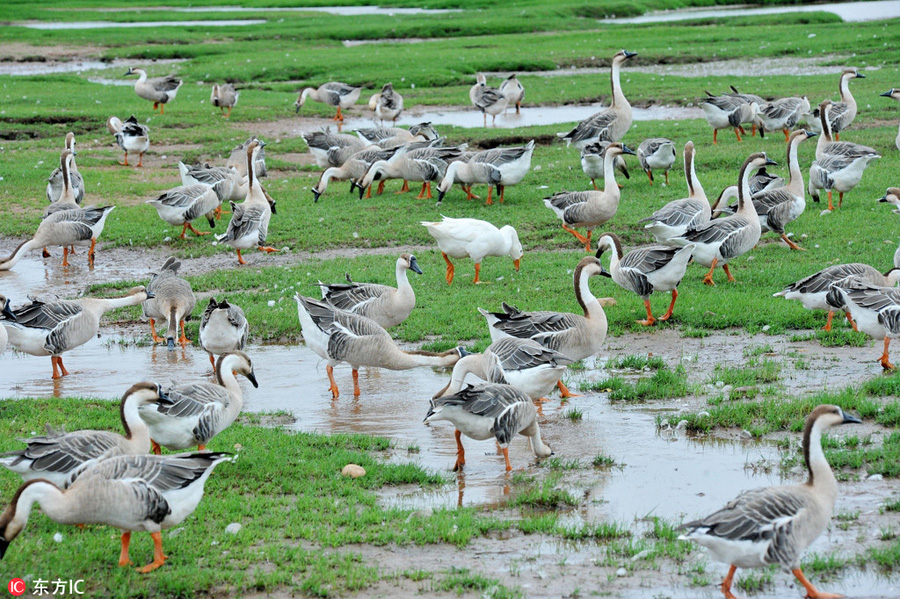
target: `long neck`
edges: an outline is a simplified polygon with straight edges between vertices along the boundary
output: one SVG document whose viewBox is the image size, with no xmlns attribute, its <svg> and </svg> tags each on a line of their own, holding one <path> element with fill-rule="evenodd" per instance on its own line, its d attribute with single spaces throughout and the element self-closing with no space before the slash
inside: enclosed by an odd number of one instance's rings
<svg viewBox="0 0 900 599">
<path fill-rule="evenodd" d="M 543 441 L 541 435 L 539 426 L 534 425 L 535 432 L 530 438 L 531 448 L 534 454 L 538 456 L 546 456 L 551 454 L 551 449 Z"/>
<path fill-rule="evenodd" d="M 448 191 L 455 181 L 456 175 L 459 170 L 461 170 L 466 163 L 458 162 L 458 161 L 450 164 L 447 169 L 444 177 L 438 187 L 439 191 Z"/>
<path fill-rule="evenodd" d="M 804 193 L 804 184 L 798 158 L 798 147 L 801 141 L 799 137 L 795 137 L 790 140 L 787 151 L 787 158 L 790 174 L 790 178 L 786 187 L 796 196 L 802 196 Z"/>
<path fill-rule="evenodd" d="M 614 167 L 616 158 L 619 154 L 610 151 L 610 149 L 607 149 L 604 159 L 604 194 L 612 196 L 617 201 L 621 195 L 617 184 L 615 180 L 615 169 Z"/>
<path fill-rule="evenodd" d="M 237 356 L 229 355 L 222 359 L 216 371 L 217 382 L 228 391 L 231 401 L 227 407 L 228 412 L 239 412 L 242 407 L 242 392 L 233 370 L 239 360 Z"/>
<path fill-rule="evenodd" d="M 63 184 L 63 189 L 59 198 L 58 201 L 66 204 L 77 205 L 74 193 L 69 165 L 72 159 L 68 157 L 62 161 L 60 166 Z"/>
<path fill-rule="evenodd" d="M 580 270 L 576 269 L 575 278 L 576 282 L 575 287 L 575 291 L 576 299 L 581 306 L 584 312 L 584 316 L 590 318 L 598 309 L 602 314 L 602 309 L 590 289 L 588 282 L 590 276 L 584 272 L 584 267 Z"/>
<path fill-rule="evenodd" d="M 821 431 L 815 420 L 807 423 L 804 433 L 803 444 L 804 457 L 809 473 L 809 477 L 806 484 L 813 487 L 831 500 L 832 506 L 837 494 L 837 482 L 824 454 L 821 444 Z"/>
<path fill-rule="evenodd" d="M 15 249 L 11 255 L 1 260 L 0 261 L 0 271 L 9 270 L 18 262 L 25 253 L 34 248 L 41 247 L 43 244 L 41 240 L 36 237 L 23 243 Z"/>
<path fill-rule="evenodd" d="M 613 239 L 607 236 L 603 238 L 603 242 L 605 245 L 606 249 L 610 250 L 611 257 L 610 260 L 610 272 L 617 270 L 621 259 L 620 251 Z"/>
<path fill-rule="evenodd" d="M 396 279 L 397 281 L 398 289 L 412 289 L 408 279 L 408 270 L 399 260 L 395 268 Z"/>
<path fill-rule="evenodd" d="M 685 174 L 687 181 L 689 196 L 687 197 L 694 199 L 707 199 L 704 188 L 702 186 L 696 175 L 694 151 L 693 148 L 685 155 Z"/>
<path fill-rule="evenodd" d="M 442 353 L 433 353 L 420 350 L 414 351 L 401 351 L 397 361 L 397 366 L 401 369 L 406 369 L 419 366 L 434 367 L 445 367 L 450 366 L 456 363 L 458 355 L 455 351 L 450 351 Z"/>
<path fill-rule="evenodd" d="M 27 522 L 34 503 L 38 503 L 47 516 L 58 523 L 67 523 L 67 517 L 69 510 L 65 500 L 65 495 L 57 486 L 48 482 L 40 481 L 29 484 L 21 493 L 16 504 L 15 519 L 23 524 Z"/>
<path fill-rule="evenodd" d="M 139 78 L 137 82 L 138 83 L 142 83 L 146 81 L 147 79 L 147 73 L 143 70 L 138 70 L 134 71 L 139 74 Z"/>
<path fill-rule="evenodd" d="M 466 376 L 471 373 L 484 380 L 488 380 L 484 367 L 484 354 L 472 354 L 462 358 L 454 365 L 450 383 L 440 392 L 439 396 L 445 396 L 455 394 L 461 390 L 465 381 Z"/>
<path fill-rule="evenodd" d="M 125 437 L 132 446 L 139 450 L 133 453 L 147 453 L 150 448 L 150 441 L 149 430 L 147 424 L 140 416 L 138 406 L 138 398 L 134 395 L 129 395 L 122 404 L 121 411 L 121 419 L 123 427 L 126 433 Z"/>
<path fill-rule="evenodd" d="M 306 88 L 301 92 L 300 104 L 303 104 L 308 97 L 314 100 L 318 101 L 318 91 L 314 88 Z"/>
<path fill-rule="evenodd" d="M 103 313 L 118 308 L 138 305 L 147 298 L 140 293 L 132 294 L 119 298 L 89 298 L 82 300 L 83 303 L 96 302 L 101 308 Z"/>
<path fill-rule="evenodd" d="M 620 62 L 614 59 L 611 68 L 611 77 L 612 99 L 611 106 L 616 106 L 627 105 L 628 103 L 622 91 L 620 83 Z"/>
<path fill-rule="evenodd" d="M 756 220 L 755 209 L 752 202 L 749 183 L 750 171 L 750 167 L 749 163 L 745 163 L 742 167 L 740 173 L 740 184 L 738 190 L 738 207 L 736 213 L 753 216 L 753 220 Z"/>
<path fill-rule="evenodd" d="M 842 102 L 850 104 L 855 104 L 855 100 L 852 95 L 849 88 L 849 82 L 850 78 L 851 78 L 849 74 L 842 74 L 840 79 L 839 90 Z"/>
<path fill-rule="evenodd" d="M 832 132 L 830 123 L 828 117 L 830 111 L 827 109 L 820 109 L 820 119 L 822 127 L 822 132 L 817 143 L 816 152 L 817 158 L 821 158 L 826 145 L 832 142 Z"/>
</svg>

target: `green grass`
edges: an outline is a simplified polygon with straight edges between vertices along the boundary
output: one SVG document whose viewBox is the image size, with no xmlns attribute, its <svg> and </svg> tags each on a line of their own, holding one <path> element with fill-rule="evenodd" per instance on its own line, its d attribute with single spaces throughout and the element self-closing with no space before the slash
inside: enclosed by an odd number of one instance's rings
<svg viewBox="0 0 900 599">
<path fill-rule="evenodd" d="M 621 377 L 614 377 L 591 383 L 581 383 L 581 389 L 585 391 L 603 391 L 609 389 L 609 399 L 615 401 L 627 401 L 636 402 L 685 396 L 690 392 L 686 371 L 683 365 L 680 365 L 673 370 L 661 365 L 650 377 L 641 377 L 633 385 Z"/>
</svg>

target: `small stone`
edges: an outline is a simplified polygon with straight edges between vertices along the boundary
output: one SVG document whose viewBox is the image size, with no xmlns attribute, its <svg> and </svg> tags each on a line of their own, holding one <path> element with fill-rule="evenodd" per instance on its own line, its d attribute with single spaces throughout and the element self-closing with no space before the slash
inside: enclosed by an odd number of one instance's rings
<svg viewBox="0 0 900 599">
<path fill-rule="evenodd" d="M 874 474 L 867 477 L 867 480 L 872 481 L 879 481 L 883 480 L 883 475 L 881 474 Z"/>
<path fill-rule="evenodd" d="M 231 534 L 237 534 L 242 528 L 242 524 L 235 522 L 230 524 L 225 528 L 225 532 Z"/>
<path fill-rule="evenodd" d="M 750 439 L 752 438 L 752 434 L 748 431 L 746 429 L 742 430 L 740 435 L 742 439 Z"/>
<path fill-rule="evenodd" d="M 274 307 L 276 303 L 275 300 L 269 300 L 267 303 L 268 307 Z"/>
<path fill-rule="evenodd" d="M 716 381 L 715 386 L 720 389 L 721 389 L 725 386 L 724 382 L 720 380 L 721 381 Z"/>
<path fill-rule="evenodd" d="M 53 540 L 57 543 L 61 543 L 63 540 L 63 535 L 58 532 L 53 535 Z"/>
<path fill-rule="evenodd" d="M 184 527 L 180 527 L 175 529 L 168 532 L 166 536 L 171 538 L 172 537 L 178 536 L 180 534 L 185 530 Z"/>
<path fill-rule="evenodd" d="M 770 325 L 764 325 L 761 330 L 764 332 L 770 331 L 771 327 Z"/>
<path fill-rule="evenodd" d="M 365 475 L 366 473 L 365 469 L 359 465 L 353 464 L 348 464 L 342 469 L 341 474 L 344 476 L 348 476 L 353 478 L 357 478 Z"/>
<path fill-rule="evenodd" d="M 623 567 L 619 567 L 621 568 L 617 569 L 616 574 L 619 577 L 623 577 L 627 575 L 627 570 Z"/>
</svg>

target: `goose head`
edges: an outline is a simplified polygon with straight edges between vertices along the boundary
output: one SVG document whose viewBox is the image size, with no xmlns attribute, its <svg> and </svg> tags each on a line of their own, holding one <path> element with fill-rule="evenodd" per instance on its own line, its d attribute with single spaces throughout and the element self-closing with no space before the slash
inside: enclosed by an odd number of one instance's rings
<svg viewBox="0 0 900 599">
<path fill-rule="evenodd" d="M 608 156 L 612 159 L 620 155 L 627 154 L 632 155 L 636 155 L 636 153 L 621 142 L 613 142 L 608 145 L 603 153 L 604 157 Z"/>
<path fill-rule="evenodd" d="M 411 270 L 416 273 L 422 275 L 422 271 L 418 265 L 416 257 L 413 254 L 403 253 L 398 260 L 398 264 L 404 268 Z"/>
<path fill-rule="evenodd" d="M 863 74 L 859 72 L 857 68 L 847 68 L 842 71 L 841 78 L 851 79 L 856 78 L 867 78 Z"/>
<path fill-rule="evenodd" d="M 145 301 L 149 299 L 153 299 L 156 295 L 149 291 L 142 285 L 131 288 L 127 291 L 125 295 L 126 297 L 131 296 L 135 296 L 142 295 L 144 298 L 140 301 Z"/>
<path fill-rule="evenodd" d="M 230 370 L 235 374 L 242 374 L 250 381 L 254 388 L 258 388 L 258 384 L 250 357 L 245 353 L 241 351 L 233 351 L 222 355 L 218 359 L 216 365 L 216 376 L 221 384 L 221 372 L 224 370 Z"/>
<path fill-rule="evenodd" d="M 860 419 L 849 414 L 843 411 L 839 406 L 827 404 L 823 404 L 815 408 L 805 421 L 808 428 L 815 427 L 822 431 L 845 424 L 852 423 L 862 423 Z"/>
<path fill-rule="evenodd" d="M 621 63 L 639 54 L 636 52 L 632 52 L 622 49 L 613 56 L 613 63 Z"/>
<path fill-rule="evenodd" d="M 73 156 L 75 153 L 75 136 L 73 132 L 69 132 L 66 136 L 65 144 L 65 148 L 73 152 Z"/>
<path fill-rule="evenodd" d="M 519 240 L 517 232 L 511 225 L 506 225 L 500 229 L 501 234 L 510 241 L 510 249 L 508 253 L 508 256 L 513 259 L 515 270 L 518 271 L 520 266 L 520 261 L 524 253 L 522 244 Z"/>
<path fill-rule="evenodd" d="M 886 97 L 892 98 L 896 100 L 900 100 L 900 89 L 893 88 L 888 91 L 879 95 Z"/>
<path fill-rule="evenodd" d="M 123 75 L 126 76 L 136 75 L 140 76 L 146 76 L 146 74 L 145 70 L 138 68 L 129 67 L 128 71 Z"/>
<path fill-rule="evenodd" d="M 900 209 L 900 188 L 894 187 L 889 187 L 886 191 L 884 196 L 878 200 L 879 202 L 892 204 L 896 208 Z"/>
<path fill-rule="evenodd" d="M 895 287 L 900 281 L 900 268 L 894 268 L 890 269 L 887 273 L 883 273 L 887 282 L 887 286 Z"/>
<path fill-rule="evenodd" d="M 620 238 L 615 233 L 603 233 L 598 240 L 598 249 L 595 255 L 595 257 L 599 260 L 606 250 L 610 250 L 614 252 L 616 258 L 620 260 L 623 255 L 623 251 Z M 610 273 L 604 269 L 599 275 L 604 276 L 611 277 Z"/>
<path fill-rule="evenodd" d="M 10 307 L 10 300 L 0 293 L 0 307 L 1 305 L 0 311 L 8 320 L 16 321 L 17 319 L 14 313 Z"/>
</svg>

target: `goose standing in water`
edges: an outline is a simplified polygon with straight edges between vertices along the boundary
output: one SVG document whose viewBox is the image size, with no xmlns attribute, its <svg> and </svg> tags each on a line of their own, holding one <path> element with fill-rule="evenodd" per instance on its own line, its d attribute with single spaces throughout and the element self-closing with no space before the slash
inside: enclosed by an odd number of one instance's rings
<svg viewBox="0 0 900 599">
<path fill-rule="evenodd" d="M 214 355 L 223 355 L 229 352 L 243 350 L 248 341 L 249 331 L 249 324 L 241 307 L 229 302 L 224 299 L 218 303 L 212 296 L 201 318 L 199 329 L 199 338 L 201 347 L 208 353 L 210 362 L 215 370 L 216 364 Z"/>
<path fill-rule="evenodd" d="M 43 302 L 33 299 L 32 304 L 13 310 L 14 320 L 0 320 L 0 325 L 6 328 L 10 345 L 22 352 L 37 356 L 50 356 L 53 369 L 53 380 L 69 374 L 62 362 L 62 354 L 87 342 L 97 336 L 101 317 L 105 312 L 118 308 L 137 305 L 154 296 L 142 286 L 130 289 L 125 296 L 118 298 L 84 298 L 76 300 L 61 300 L 53 302 Z"/>
<path fill-rule="evenodd" d="M 470 99 L 473 105 L 481 111 L 484 119 L 483 126 L 487 128 L 486 118 L 488 114 L 492 115 L 492 125 L 495 126 L 496 116 L 506 110 L 510 99 L 502 93 L 500 89 L 486 85 L 484 74 L 476 74 L 477 84 L 470 89 Z"/>
<path fill-rule="evenodd" d="M 81 473 L 71 486 L 64 490 L 46 480 L 32 480 L 19 487 L 9 505 L 0 517 L 0 559 L 8 551 L 9 545 L 25 528 L 33 505 L 37 503 L 50 519 L 63 525 L 105 524 L 122 530 L 119 567 L 131 565 L 129 550 L 132 531 L 149 531 L 154 543 L 154 561 L 138 570 L 141 574 L 153 571 L 164 564 L 167 556 L 163 553 L 161 531 L 178 525 L 194 512 L 202 497 L 205 483 L 215 466 L 223 461 L 231 461 L 228 453 L 207 453 L 159 456 L 151 455 L 131 455 L 111 457 L 100 461 Z"/>
<path fill-rule="evenodd" d="M 512 470 L 508 453 L 508 445 L 518 432 L 530 438 L 532 449 L 537 457 L 549 457 L 553 452 L 542 440 L 535 407 L 530 397 L 514 386 L 499 384 L 487 384 L 476 386 L 470 385 L 457 393 L 432 399 L 429 410 L 425 418 L 426 423 L 447 419 L 456 426 L 457 458 L 453 471 L 461 471 L 465 464 L 465 453 L 461 440 L 462 435 L 478 440 L 495 439 L 503 451 L 507 473 Z"/>
<path fill-rule="evenodd" d="M 174 100 L 179 89 L 183 81 L 171 75 L 163 77 L 159 77 L 148 79 L 146 70 L 138 68 L 130 68 L 124 76 L 138 75 L 139 79 L 135 83 L 134 89 L 136 94 L 140 97 L 154 103 L 153 108 L 155 110 L 159 108 L 160 114 L 164 114 L 164 105 L 170 101 Z"/>
<path fill-rule="evenodd" d="M 683 153 L 685 174 L 688 190 L 688 197 L 668 203 L 648 217 L 637 222 L 645 223 L 644 228 L 651 233 L 657 242 L 668 245 L 673 245 L 673 241 L 683 235 L 688 231 L 695 229 L 709 222 L 711 214 L 711 208 L 704 190 L 696 175 L 695 162 L 695 149 L 692 141 L 688 141 L 685 145 Z"/>
<path fill-rule="evenodd" d="M 520 114 L 521 103 L 524 98 L 525 92 L 524 87 L 518 79 L 515 73 L 506 78 L 500 85 L 499 90 L 503 95 L 507 97 L 508 105 L 515 105 L 516 110 L 516 114 Z"/>
<path fill-rule="evenodd" d="M 55 168 L 48 179 L 46 191 L 48 202 L 53 203 L 58 201 L 64 189 L 65 182 L 61 166 Z M 83 177 L 77 169 L 74 159 L 73 159 L 69 168 L 71 187 L 73 191 L 76 204 L 81 205 L 84 197 L 85 190 Z M 65 150 L 68 150 L 72 156 L 76 156 L 75 147 L 76 143 L 74 133 L 70 132 L 66 135 L 65 144 Z"/>
<path fill-rule="evenodd" d="M 149 319 L 152 339 L 156 343 L 165 341 L 169 349 L 174 350 L 179 324 L 181 328 L 181 335 L 177 340 L 183 346 L 191 342 L 185 335 L 185 320 L 190 317 L 196 303 L 196 299 L 189 283 L 176 273 L 182 264 L 173 257 L 169 257 L 158 274 L 154 274 L 147 286 L 147 290 L 154 296 L 143 303 L 143 312 Z M 155 327 L 155 320 L 164 320 L 168 323 L 165 338 L 157 336 Z"/>
<path fill-rule="evenodd" d="M 609 107 L 580 122 L 569 132 L 556 134 L 561 138 L 565 140 L 568 145 L 572 145 L 581 150 L 588 144 L 597 141 L 604 141 L 617 142 L 628 132 L 632 123 L 632 109 L 621 89 L 620 78 L 620 68 L 625 61 L 637 55 L 637 53 L 621 50 L 613 56 L 611 64 L 611 76 L 612 100 Z"/>
<path fill-rule="evenodd" d="M 443 217 L 441 222 L 420 222 L 435 239 L 447 265 L 446 278 L 448 285 L 453 283 L 455 268 L 450 259 L 469 257 L 475 262 L 475 285 L 480 283 L 480 269 L 483 258 L 487 256 L 508 256 L 513 259 L 515 270 L 519 270 L 520 260 L 524 253 L 516 231 L 512 226 L 506 225 L 499 229 L 490 223 L 476 219 Z"/>
<path fill-rule="evenodd" d="M 833 427 L 849 423 L 861 423 L 859 419 L 848 414 L 835 405 L 819 405 L 806 419 L 802 446 L 809 477 L 804 484 L 767 487 L 744 492 L 722 509 L 704 518 L 684 524 L 681 529 L 687 531 L 679 538 L 692 541 L 707 548 L 714 559 L 731 565 L 720 587 L 726 599 L 735 599 L 730 589 L 737 568 L 753 568 L 776 564 L 791 571 L 804 587 L 809 598 L 833 599 L 842 596 L 819 592 L 805 577 L 800 567 L 800 555 L 824 531 L 832 517 L 838 490 L 837 482 L 823 451 L 821 441 L 823 432 Z"/>
</svg>

